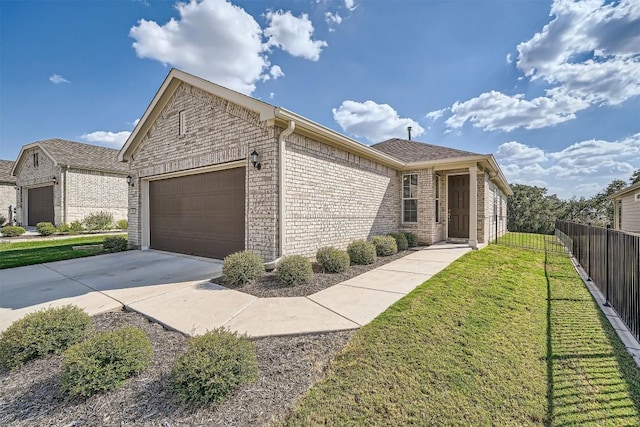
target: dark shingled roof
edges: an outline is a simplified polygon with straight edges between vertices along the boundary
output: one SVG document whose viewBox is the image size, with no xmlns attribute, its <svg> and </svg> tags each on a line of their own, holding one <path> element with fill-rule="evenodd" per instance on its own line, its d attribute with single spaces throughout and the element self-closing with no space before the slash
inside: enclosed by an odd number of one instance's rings
<svg viewBox="0 0 640 427">
<path fill-rule="evenodd" d="M 370 146 L 371 147 L 395 158 L 403 162 L 409 163 L 459 158 L 461 157 L 476 156 L 480 154 L 460 150 L 446 147 L 428 144 L 416 141 L 411 141 L 403 139 L 393 138 Z"/>
<path fill-rule="evenodd" d="M 119 150 L 61 139 L 48 139 L 36 142 L 54 158 L 59 165 L 66 165 L 93 170 L 110 171 L 121 173 L 128 173 L 128 165 L 117 161 L 117 157 Z"/>
<path fill-rule="evenodd" d="M 0 160 L 0 182 L 7 183 L 7 182 L 13 184 L 16 182 L 16 177 L 11 175 L 11 171 L 14 165 L 14 161 L 4 160 Z"/>
</svg>

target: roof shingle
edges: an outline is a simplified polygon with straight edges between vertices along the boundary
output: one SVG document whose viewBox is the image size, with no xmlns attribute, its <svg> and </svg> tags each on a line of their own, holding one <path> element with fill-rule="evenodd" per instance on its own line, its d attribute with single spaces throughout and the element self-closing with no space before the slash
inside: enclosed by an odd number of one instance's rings
<svg viewBox="0 0 640 427">
<path fill-rule="evenodd" d="M 128 172 L 128 165 L 117 161 L 117 157 L 119 150 L 88 144 L 54 138 L 36 142 L 52 156 L 57 163 L 62 165 L 66 165 L 94 170 L 111 171 L 119 173 L 124 173 Z"/>
<path fill-rule="evenodd" d="M 6 160 L 0 160 L 0 182 L 14 184 L 16 181 L 16 177 L 11 175 L 11 171 L 14 165 L 14 161 Z"/>
<path fill-rule="evenodd" d="M 370 147 L 396 158 L 402 162 L 409 163 L 459 158 L 462 157 L 475 156 L 480 154 L 451 148 L 397 138 L 393 138 L 370 146 Z"/>
</svg>

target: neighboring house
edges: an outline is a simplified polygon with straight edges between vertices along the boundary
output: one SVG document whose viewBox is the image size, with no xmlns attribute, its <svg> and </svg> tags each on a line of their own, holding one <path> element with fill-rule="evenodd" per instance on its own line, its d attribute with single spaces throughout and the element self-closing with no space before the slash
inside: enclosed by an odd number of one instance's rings
<svg viewBox="0 0 640 427">
<path fill-rule="evenodd" d="M 496 215 L 502 224 L 498 229 L 506 232 L 506 197 L 512 192 L 494 157 L 410 141 L 394 139 L 369 147 L 285 109 L 276 107 L 183 72 L 172 69 L 119 154 L 119 160 L 128 162 L 133 183 L 129 190 L 129 241 L 132 246 L 219 258 L 242 249 L 253 249 L 267 261 L 274 261 L 283 255 L 300 254 L 312 257 L 320 246 L 344 247 L 351 241 L 400 230 L 414 231 L 425 244 L 457 237 L 474 247 L 488 241 L 496 229 Z"/>
<path fill-rule="evenodd" d="M 613 201 L 614 205 L 614 229 L 634 233 L 640 234 L 640 181 L 609 196 L 609 199 Z"/>
<path fill-rule="evenodd" d="M 0 160 L 0 216 L 4 217 L 7 222 L 11 223 L 13 216 L 13 209 L 16 205 L 16 190 L 15 185 L 16 181 L 15 177 L 11 175 L 11 171 L 15 162 L 11 161 L 5 160 Z M 1 227 L 4 224 L 0 224 Z"/>
<path fill-rule="evenodd" d="M 112 213 L 115 221 L 127 218 L 127 179 L 128 167 L 117 161 L 118 150 L 60 139 L 48 139 L 23 146 L 11 172 L 16 177 L 17 193 L 17 223 L 31 226 L 41 222 L 51 222 L 57 225 L 83 219 L 89 214 L 104 211 Z"/>
</svg>

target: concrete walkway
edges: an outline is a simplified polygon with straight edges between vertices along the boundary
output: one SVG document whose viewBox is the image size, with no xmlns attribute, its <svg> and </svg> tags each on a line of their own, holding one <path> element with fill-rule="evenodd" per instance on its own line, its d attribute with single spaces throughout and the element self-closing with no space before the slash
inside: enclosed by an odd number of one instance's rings
<svg viewBox="0 0 640 427">
<path fill-rule="evenodd" d="M 470 250 L 469 246 L 456 244 L 436 244 L 420 251 L 410 252 L 407 256 L 306 297 L 280 298 L 259 298 L 211 283 L 210 278 L 220 276 L 222 265 L 220 261 L 153 251 L 132 251 L 10 269 L 0 271 L 0 331 L 4 330 L 14 321 L 28 313 L 47 307 L 74 304 L 83 308 L 91 315 L 124 308 L 137 312 L 170 328 L 191 335 L 197 335 L 222 326 L 253 337 L 313 333 L 354 329 L 368 323 L 409 292 Z"/>
<path fill-rule="evenodd" d="M 467 245 L 449 244 L 438 244 L 416 252 L 343 282 L 306 297 L 274 298 L 259 298 L 211 283 L 187 286 L 149 298 L 126 304 L 126 308 L 140 313 L 168 327 L 190 335 L 197 335 L 221 326 L 254 337 L 314 333 L 353 329 L 367 324 L 399 299 L 470 250 Z"/>
</svg>

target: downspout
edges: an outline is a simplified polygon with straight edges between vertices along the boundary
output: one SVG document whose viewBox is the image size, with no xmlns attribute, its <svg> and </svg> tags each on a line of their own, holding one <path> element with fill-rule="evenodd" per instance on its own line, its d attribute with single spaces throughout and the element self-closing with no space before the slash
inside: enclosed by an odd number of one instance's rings
<svg viewBox="0 0 640 427">
<path fill-rule="evenodd" d="M 285 195 L 286 191 L 285 184 L 285 171 L 286 167 L 285 160 L 285 138 L 292 134 L 295 129 L 296 124 L 292 119 L 285 130 L 281 132 L 278 138 L 279 160 L 279 188 L 278 192 L 279 206 L 279 257 L 271 262 L 265 264 L 265 268 L 268 270 L 273 270 L 284 256 L 286 228 L 285 215 Z"/>
<path fill-rule="evenodd" d="M 63 223 L 66 224 L 68 223 L 68 175 L 69 165 L 65 165 L 63 172 L 63 179 L 61 180 L 63 183 Z"/>
</svg>

